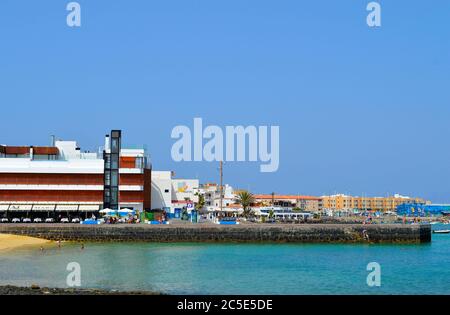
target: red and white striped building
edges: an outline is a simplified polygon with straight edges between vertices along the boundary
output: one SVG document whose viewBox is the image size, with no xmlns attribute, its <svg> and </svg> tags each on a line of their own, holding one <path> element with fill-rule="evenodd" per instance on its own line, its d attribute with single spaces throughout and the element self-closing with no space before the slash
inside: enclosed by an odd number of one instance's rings
<svg viewBox="0 0 450 315">
<path fill-rule="evenodd" d="M 118 192 L 118 207 L 141 211 L 151 208 L 151 165 L 144 149 L 124 149 L 120 147 L 121 131 L 112 131 L 111 136 L 105 136 L 105 146 L 97 153 L 82 152 L 75 141 L 53 141 L 53 145 L 48 147 L 16 146 L 0 145 L 0 213 L 18 215 L 26 213 L 26 216 L 36 217 L 45 212 L 49 215 L 61 213 L 67 215 L 89 216 L 103 208 L 110 195 L 107 190 L 114 190 L 114 184 Z M 114 163 L 117 171 L 107 169 L 106 158 L 113 150 L 113 133 L 119 134 L 118 161 Z"/>
</svg>

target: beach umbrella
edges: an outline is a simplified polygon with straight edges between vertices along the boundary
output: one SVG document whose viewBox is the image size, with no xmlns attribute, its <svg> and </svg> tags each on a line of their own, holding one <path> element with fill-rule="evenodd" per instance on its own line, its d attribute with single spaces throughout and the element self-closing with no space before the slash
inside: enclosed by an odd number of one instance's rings
<svg viewBox="0 0 450 315">
<path fill-rule="evenodd" d="M 128 215 L 135 215 L 136 212 L 133 210 L 126 208 L 124 209 L 122 209 L 119 211 L 119 215 L 125 216 Z"/>
<path fill-rule="evenodd" d="M 108 209 L 110 208 L 106 208 L 100 211 L 99 212 L 99 213 L 104 214 L 110 215 L 112 214 L 116 214 L 117 212 L 116 210 Z"/>
</svg>

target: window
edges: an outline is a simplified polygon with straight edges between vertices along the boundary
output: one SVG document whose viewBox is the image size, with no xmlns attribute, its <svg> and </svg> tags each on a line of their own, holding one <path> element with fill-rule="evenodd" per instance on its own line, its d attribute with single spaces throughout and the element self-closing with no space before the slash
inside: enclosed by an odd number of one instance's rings
<svg viewBox="0 0 450 315">
<path fill-rule="evenodd" d="M 135 161 L 135 168 L 140 168 L 138 169 L 144 168 L 144 158 L 140 157 L 137 157 Z"/>
<path fill-rule="evenodd" d="M 111 169 L 118 169 L 119 167 L 119 158 L 117 154 L 112 154 L 111 157 Z"/>
<path fill-rule="evenodd" d="M 116 171 L 111 171 L 111 186 L 118 186 L 118 172 Z"/>
<path fill-rule="evenodd" d="M 117 188 L 111 188 L 111 203 L 113 204 L 117 204 L 118 202 L 118 192 Z"/>
<path fill-rule="evenodd" d="M 110 186 L 111 184 L 111 176 L 109 172 L 106 172 L 105 175 L 105 184 L 106 186 Z"/>
<path fill-rule="evenodd" d="M 165 189 L 165 193 L 169 193 L 169 189 Z"/>
<path fill-rule="evenodd" d="M 110 154 L 106 154 L 105 159 L 105 167 L 106 169 L 110 169 L 111 167 L 111 158 Z"/>
<path fill-rule="evenodd" d="M 118 148 L 118 139 L 114 138 L 111 141 L 111 148 L 112 150 L 110 151 L 114 152 L 117 152 Z"/>
</svg>

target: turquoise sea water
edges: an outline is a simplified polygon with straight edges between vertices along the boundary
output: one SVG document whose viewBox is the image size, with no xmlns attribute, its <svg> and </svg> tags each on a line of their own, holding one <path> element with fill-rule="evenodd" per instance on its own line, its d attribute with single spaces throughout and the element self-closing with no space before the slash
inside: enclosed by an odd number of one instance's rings
<svg viewBox="0 0 450 315">
<path fill-rule="evenodd" d="M 88 288 L 101 288 L 123 290 L 151 290 L 174 294 L 450 294 L 450 235 L 433 235 L 433 243 L 424 245 L 296 245 L 274 244 L 267 245 L 249 244 L 146 244 L 142 243 L 88 244 L 83 251 L 78 245 L 63 244 L 62 250 L 55 247 L 41 252 L 37 249 L 22 249 L 0 254 L 0 284 L 28 285 L 36 283 L 42 286 L 66 287 L 67 263 L 78 262 L 81 266 L 82 286 Z M 369 288 L 366 282 L 368 272 L 366 268 L 369 262 L 378 262 L 381 266 L 381 288 Z"/>
</svg>

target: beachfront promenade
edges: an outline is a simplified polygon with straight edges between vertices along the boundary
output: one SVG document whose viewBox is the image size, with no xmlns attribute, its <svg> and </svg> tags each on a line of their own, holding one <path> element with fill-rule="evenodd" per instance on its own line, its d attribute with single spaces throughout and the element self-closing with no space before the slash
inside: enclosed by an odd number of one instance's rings
<svg viewBox="0 0 450 315">
<path fill-rule="evenodd" d="M 56 241 L 95 242 L 232 242 L 273 243 L 386 243 L 426 243 L 431 242 L 431 225 L 376 224 L 372 225 L 352 224 L 246 224 L 235 226 L 224 226 L 212 224 L 183 224 L 175 223 L 167 225 L 149 225 L 145 224 L 127 225 L 101 225 L 59 224 L 0 224 L 0 233 L 30 236 Z"/>
</svg>

